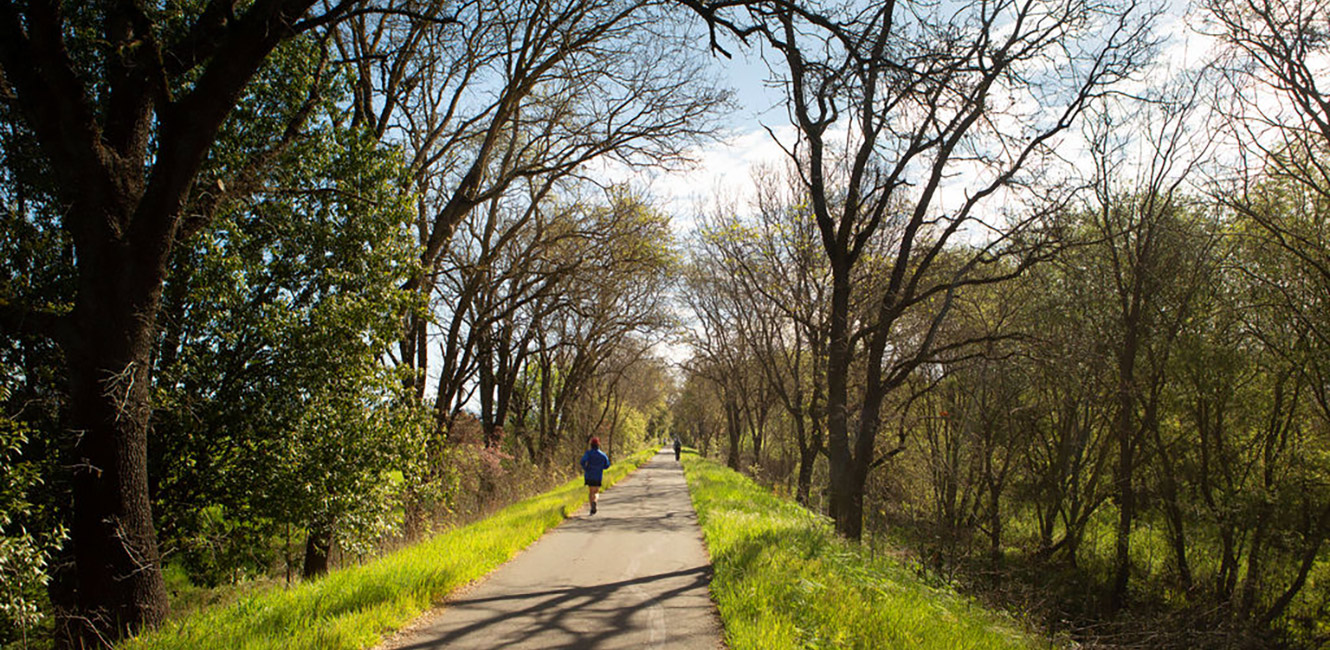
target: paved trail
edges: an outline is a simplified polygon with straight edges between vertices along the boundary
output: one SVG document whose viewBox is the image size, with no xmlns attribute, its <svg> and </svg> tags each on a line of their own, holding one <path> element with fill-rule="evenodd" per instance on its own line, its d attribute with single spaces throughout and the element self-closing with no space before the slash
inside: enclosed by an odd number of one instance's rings
<svg viewBox="0 0 1330 650">
<path fill-rule="evenodd" d="M 634 473 L 601 495 L 598 514 L 590 516 L 586 506 L 480 583 L 446 603 L 445 607 L 419 626 L 388 644 L 393 650 L 488 648 L 627 648 L 714 649 L 723 647 L 718 617 L 708 594 L 710 569 L 680 465 L 674 460 L 672 451 L 663 450 Z"/>
</svg>

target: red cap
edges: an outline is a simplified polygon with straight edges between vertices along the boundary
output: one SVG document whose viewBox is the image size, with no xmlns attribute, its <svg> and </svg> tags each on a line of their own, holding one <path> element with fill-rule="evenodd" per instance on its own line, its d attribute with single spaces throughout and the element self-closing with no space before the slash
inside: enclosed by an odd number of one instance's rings
<svg viewBox="0 0 1330 650">
<path fill-rule="evenodd" d="M 597 446 L 597 448 L 600 444 L 599 438 L 593 436 L 589 441 L 592 446 Z"/>
</svg>

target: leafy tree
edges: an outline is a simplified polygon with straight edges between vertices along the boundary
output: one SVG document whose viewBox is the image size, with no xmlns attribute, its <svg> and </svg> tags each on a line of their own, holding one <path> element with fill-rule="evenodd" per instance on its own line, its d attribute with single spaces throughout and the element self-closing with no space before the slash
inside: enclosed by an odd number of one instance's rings
<svg viewBox="0 0 1330 650">
<path fill-rule="evenodd" d="M 244 565 L 259 572 L 271 564 L 265 538 L 288 526 L 309 530 L 304 574 L 322 573 L 335 531 L 346 540 L 361 538 L 397 501 L 383 492 L 386 471 L 410 466 L 420 440 L 396 389 L 401 378 L 378 361 L 382 350 L 393 340 L 397 314 L 406 309 L 411 295 L 399 289 L 413 270 L 414 248 L 404 228 L 410 217 L 410 204 L 398 191 L 402 168 L 397 157 L 362 134 L 325 121 L 305 134 L 264 171 L 261 189 L 227 211 L 180 259 L 168 288 L 170 321 L 159 371 L 159 442 L 153 449 L 155 486 L 168 544 L 183 544 L 196 569 L 212 582 Z M 217 550 L 218 539 L 200 546 L 202 527 L 214 526 L 219 508 L 223 519 L 237 526 L 221 557 L 201 557 Z"/>
<path fill-rule="evenodd" d="M 689 372 L 686 376 L 683 386 L 671 404 L 673 432 L 686 445 L 695 446 L 703 456 L 711 455 L 714 438 L 721 427 L 720 405 L 717 399 L 717 393 L 707 378 L 707 372 Z"/>
<path fill-rule="evenodd" d="M 249 82 L 278 43 L 344 15 L 352 3 L 340 2 L 308 16 L 314 0 L 261 0 L 240 7 L 220 2 L 175 4 L 169 12 L 132 3 L 84 6 L 44 0 L 6 1 L 0 4 L 0 60 L 5 100 L 22 118 L 50 172 L 50 191 L 62 207 L 58 223 L 73 245 L 76 282 L 70 311 L 55 311 L 29 301 L 6 301 L 3 315 L 15 328 L 51 337 L 61 347 L 68 384 L 67 430 L 79 431 L 65 465 L 72 469 L 73 513 L 70 527 L 75 563 L 76 599 L 60 638 L 72 645 L 97 645 L 163 619 L 168 608 L 150 502 L 147 469 L 147 442 L 151 416 L 152 358 L 164 283 L 177 245 L 208 226 L 213 214 L 186 215 L 185 208 L 213 141 Z"/>
<path fill-rule="evenodd" d="M 642 358 L 650 346 L 645 344 L 673 324 L 665 294 L 678 262 L 674 238 L 667 216 L 634 195 L 610 194 L 607 205 L 585 206 L 592 225 L 587 231 L 601 233 L 595 240 L 580 243 L 570 239 L 563 255 L 585 257 L 578 273 L 569 276 L 566 291 L 558 298 L 564 305 L 541 322 L 534 339 L 536 353 L 527 363 L 534 363 L 542 386 L 535 411 L 543 450 L 553 451 L 571 431 L 589 431 L 603 417 L 604 402 L 594 398 L 598 387 L 613 386 L 620 375 Z"/>
<path fill-rule="evenodd" d="M 40 503 L 34 503 L 34 493 L 43 481 L 36 462 L 22 460 L 21 451 L 33 433 L 24 422 L 0 413 L 0 645 L 20 640 L 25 646 L 28 639 L 47 616 L 45 588 L 51 577 L 49 567 L 55 552 L 65 539 L 66 531 L 60 526 L 46 530 L 34 526 L 49 525 L 50 517 L 34 511 L 42 508 Z M 7 384 L 0 384 L 0 403 L 7 402 L 10 392 Z M 5 372 L 1 381 L 8 381 L 9 372 Z"/>
<path fill-rule="evenodd" d="M 45 333 L 17 329 L 0 319 L 0 434 L 0 547 L 4 610 L 0 615 L 0 645 L 45 633 L 51 615 L 46 588 L 60 566 L 60 549 L 67 537 L 67 520 L 60 514 L 68 510 L 68 491 L 57 460 L 63 439 L 49 433 L 58 430 L 63 375 L 59 350 Z M 0 102 L 0 261 L 0 312 L 14 302 L 34 297 L 44 308 L 57 312 L 67 310 L 73 292 L 69 241 L 46 206 L 51 204 L 49 177 L 30 131 L 13 118 L 13 106 Z"/>
</svg>

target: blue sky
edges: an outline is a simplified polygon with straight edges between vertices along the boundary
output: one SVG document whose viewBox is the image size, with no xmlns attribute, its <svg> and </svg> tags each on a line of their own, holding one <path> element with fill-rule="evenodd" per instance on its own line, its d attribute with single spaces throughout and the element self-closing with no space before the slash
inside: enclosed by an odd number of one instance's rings
<svg viewBox="0 0 1330 650">
<path fill-rule="evenodd" d="M 725 130 L 720 140 L 700 147 L 692 153 L 697 164 L 690 169 L 658 173 L 647 184 L 663 208 L 674 214 L 678 233 L 687 233 L 700 206 L 712 202 L 718 191 L 736 199 L 739 207 L 751 191 L 751 171 L 758 165 L 783 164 L 784 155 L 767 128 L 784 141 L 792 141 L 793 135 L 784 106 L 782 89 L 772 87 L 767 79 L 771 76 L 760 56 L 761 41 L 753 37 L 751 48 L 731 40 L 722 44 L 732 53 L 731 59 L 717 53 L 709 54 L 712 70 L 734 90 L 735 109 L 721 119 Z M 1198 22 L 1188 15 L 1188 0 L 1161 0 L 1166 10 L 1155 25 L 1156 33 L 1167 38 L 1158 60 L 1158 68 L 1145 75 L 1141 85 L 1154 82 L 1162 75 L 1170 75 L 1180 67 L 1195 66 L 1207 57 L 1212 40 L 1195 32 Z"/>
</svg>

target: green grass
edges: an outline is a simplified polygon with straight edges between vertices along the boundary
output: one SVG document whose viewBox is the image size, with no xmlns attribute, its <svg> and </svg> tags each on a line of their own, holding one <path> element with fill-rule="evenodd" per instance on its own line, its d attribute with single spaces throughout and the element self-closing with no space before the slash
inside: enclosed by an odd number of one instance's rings
<svg viewBox="0 0 1330 650">
<path fill-rule="evenodd" d="M 383 636 L 403 626 L 457 588 L 483 576 L 518 553 L 586 501 L 586 490 L 578 479 L 539 496 L 516 503 L 479 522 L 442 533 L 422 543 L 362 565 L 333 572 L 325 578 L 286 589 L 278 587 L 244 597 L 227 606 L 204 610 L 124 643 L 119 647 L 134 650 L 179 649 L 183 650 L 289 648 L 329 650 L 368 648 L 378 643 Z M 606 486 L 611 485 L 654 456 L 655 448 L 638 453 L 612 466 L 605 474 Z"/>
<path fill-rule="evenodd" d="M 955 592 L 927 585 L 892 557 L 872 556 L 866 548 L 837 538 L 828 520 L 789 501 L 778 498 L 744 476 L 689 453 L 683 457 L 686 475 L 715 569 L 711 590 L 725 625 L 727 642 L 734 650 L 795 648 L 954 649 L 1047 648 L 1050 643 L 1024 633 L 1014 620 L 984 608 Z"/>
</svg>

